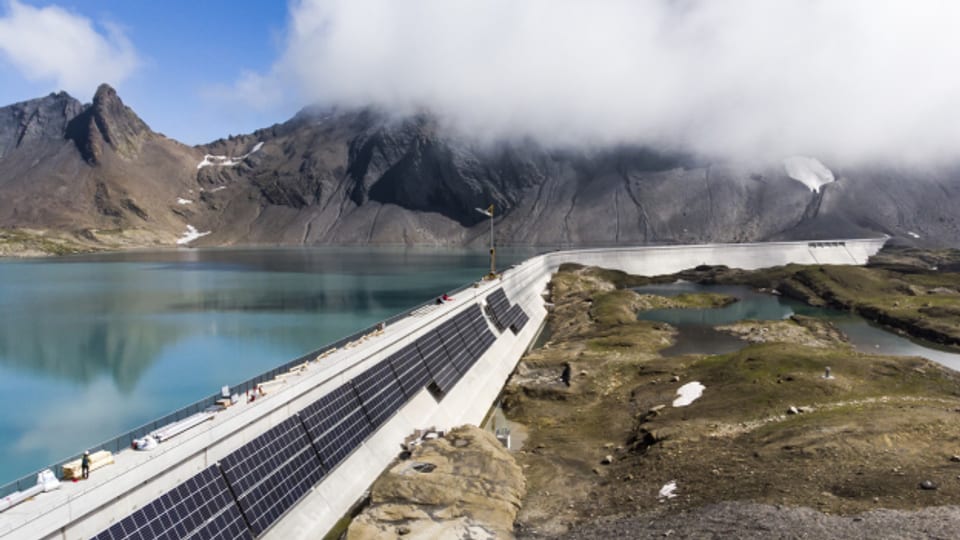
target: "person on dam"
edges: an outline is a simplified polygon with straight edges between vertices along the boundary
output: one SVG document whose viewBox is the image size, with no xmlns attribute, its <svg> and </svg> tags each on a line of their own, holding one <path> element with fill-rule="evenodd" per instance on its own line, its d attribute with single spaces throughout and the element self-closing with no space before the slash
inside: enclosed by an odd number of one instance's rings
<svg viewBox="0 0 960 540">
<path fill-rule="evenodd" d="M 86 450 L 83 455 L 81 461 L 81 465 L 82 479 L 89 479 L 90 461 L 90 454 L 89 450 Z"/>
</svg>

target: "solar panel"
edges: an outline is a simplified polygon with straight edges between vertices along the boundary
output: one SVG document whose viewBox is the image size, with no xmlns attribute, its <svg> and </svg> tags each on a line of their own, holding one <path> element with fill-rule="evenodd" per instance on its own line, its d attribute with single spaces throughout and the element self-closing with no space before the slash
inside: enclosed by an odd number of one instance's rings
<svg viewBox="0 0 960 540">
<path fill-rule="evenodd" d="M 219 464 L 254 534 L 258 535 L 263 532 L 290 508 L 322 478 L 325 471 L 310 443 L 307 432 L 296 415 L 282 422 L 225 457 Z"/>
<path fill-rule="evenodd" d="M 373 427 L 365 413 L 351 385 L 342 385 L 299 412 L 300 417 L 307 429 L 327 470 L 331 470 L 353 451 L 373 431 Z"/>
<path fill-rule="evenodd" d="M 463 337 L 466 343 L 466 351 L 469 357 L 474 360 L 478 358 L 482 352 L 480 349 L 479 336 L 472 332 L 472 330 L 468 330 L 460 335 Z M 467 336 L 463 335 L 467 332 Z"/>
<path fill-rule="evenodd" d="M 111 540 L 128 539 L 132 540 L 189 538 L 222 540 L 233 539 L 250 539 L 252 536 L 217 467 L 211 466 L 182 483 L 94 537 L 95 540 Z"/>
<path fill-rule="evenodd" d="M 528 315 L 524 311 L 519 305 L 515 305 L 518 309 L 519 313 L 517 320 L 515 324 L 518 331 L 522 329 L 529 320 Z"/>
<path fill-rule="evenodd" d="M 489 347 L 495 342 L 496 336 L 490 331 L 489 327 L 481 314 L 480 318 L 474 320 L 473 325 L 474 330 L 477 332 L 478 338 L 478 342 L 481 355 L 486 352 Z"/>
<path fill-rule="evenodd" d="M 498 330 L 503 331 L 508 326 L 505 322 L 505 318 L 510 306 L 509 302 L 502 288 L 487 296 L 486 301 L 494 323 Z"/>
<path fill-rule="evenodd" d="M 505 322 L 506 326 L 512 328 L 516 334 L 522 329 L 528 320 L 528 317 L 519 304 L 516 304 L 511 307 L 506 316 L 506 320 Z"/>
<path fill-rule="evenodd" d="M 479 342 L 480 337 L 477 331 L 476 321 L 479 316 L 481 324 L 482 322 L 482 314 L 478 306 L 475 304 L 460 314 L 454 320 L 457 326 L 460 336 L 470 353 L 471 357 L 479 357 L 482 353 Z"/>
<path fill-rule="evenodd" d="M 461 374 L 465 374 L 469 368 L 469 359 L 470 353 L 461 337 L 458 330 L 452 320 L 441 325 L 437 328 L 437 332 L 450 359 L 450 360 Z"/>
<path fill-rule="evenodd" d="M 473 365 L 487 350 L 496 338 L 490 331 L 479 305 L 475 305 L 460 313 L 454 320 L 458 327 L 460 335 L 467 349 L 467 361 L 459 364 L 461 370 L 465 372 L 470 369 Z"/>
<path fill-rule="evenodd" d="M 399 383 L 391 365 L 388 361 L 382 361 L 358 376 L 351 382 L 374 428 L 378 427 L 402 407 L 407 398 Z"/>
<path fill-rule="evenodd" d="M 486 328 L 481 334 L 480 341 L 480 345 L 483 353 L 485 353 L 496 340 L 495 335 Z"/>
<path fill-rule="evenodd" d="M 390 356 L 387 360 L 391 363 L 399 381 L 400 386 L 408 397 L 412 397 L 430 382 L 431 377 L 425 365 L 415 344 L 409 344 L 399 351 Z"/>
<path fill-rule="evenodd" d="M 509 309 L 502 322 L 503 322 L 506 328 L 513 328 L 515 332 L 518 331 L 518 324 L 520 324 L 520 318 L 525 315 L 519 305 L 514 305 Z"/>
<path fill-rule="evenodd" d="M 446 392 L 450 390 L 460 377 L 460 373 L 451 361 L 436 330 L 432 330 L 417 340 L 416 344 L 433 380 L 441 391 Z"/>
</svg>

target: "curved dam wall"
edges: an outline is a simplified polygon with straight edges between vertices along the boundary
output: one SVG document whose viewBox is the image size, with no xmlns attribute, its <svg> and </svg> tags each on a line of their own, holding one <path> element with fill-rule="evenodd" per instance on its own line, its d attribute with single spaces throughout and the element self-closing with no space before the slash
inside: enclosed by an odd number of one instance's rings
<svg viewBox="0 0 960 540">
<path fill-rule="evenodd" d="M 326 533 L 358 502 L 375 479 L 398 455 L 402 441 L 419 428 L 447 429 L 465 423 L 480 424 L 515 366 L 536 336 L 547 314 L 542 295 L 551 274 L 563 263 L 594 265 L 647 275 L 670 273 L 705 263 L 750 269 L 787 264 L 862 264 L 883 245 L 885 239 L 626 248 L 560 251 L 537 256 L 505 271 L 499 280 L 480 283 L 457 294 L 452 303 L 422 308 L 378 332 L 307 363 L 279 379 L 262 398 L 215 413 L 210 420 L 179 435 L 150 452 L 118 452 L 115 464 L 94 472 L 90 480 L 45 493 L 0 514 L 0 539 L 158 538 L 317 538 Z"/>
</svg>

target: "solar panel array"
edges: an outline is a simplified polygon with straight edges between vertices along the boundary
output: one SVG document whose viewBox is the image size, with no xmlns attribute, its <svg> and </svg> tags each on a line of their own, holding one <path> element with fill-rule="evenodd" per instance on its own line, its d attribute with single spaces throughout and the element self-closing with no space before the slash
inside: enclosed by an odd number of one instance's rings
<svg viewBox="0 0 960 540">
<path fill-rule="evenodd" d="M 254 534 L 258 535 L 290 508 L 323 477 L 325 471 L 297 416 L 292 416 L 227 456 L 219 464 Z"/>
<path fill-rule="evenodd" d="M 438 327 L 437 332 L 452 364 L 462 377 L 472 366 L 471 354 L 461 336 L 457 327 L 451 319 Z"/>
<path fill-rule="evenodd" d="M 489 328 L 478 305 L 474 305 L 456 316 L 451 320 L 456 326 L 467 350 L 469 351 L 471 367 L 493 343 L 497 339 Z"/>
<path fill-rule="evenodd" d="M 307 407 L 300 411 L 300 416 L 325 467 L 330 471 L 344 459 L 369 435 L 373 433 L 374 427 L 366 415 L 351 384 L 347 384 L 337 388 Z"/>
<path fill-rule="evenodd" d="M 487 296 L 486 300 L 488 309 L 492 316 L 495 325 L 499 331 L 503 331 L 508 327 L 504 323 L 507 312 L 510 307 L 510 303 L 503 289 L 501 288 Z"/>
<path fill-rule="evenodd" d="M 96 536 L 93 540 L 143 539 L 181 539 L 185 538 L 208 539 L 251 539 L 250 532 L 217 467 L 211 466 L 176 487 L 128 516 Z"/>
<path fill-rule="evenodd" d="M 504 322 L 505 326 L 511 328 L 515 333 L 519 333 L 528 321 L 529 318 L 519 304 L 515 304 L 507 311 Z"/>
<path fill-rule="evenodd" d="M 488 308 L 491 314 L 495 324 L 499 331 L 503 331 L 510 327 L 516 334 L 528 323 L 529 318 L 520 305 L 516 304 L 511 305 L 502 287 L 488 296 L 486 300 Z"/>
<path fill-rule="evenodd" d="M 448 393 L 497 339 L 489 328 L 479 306 L 474 304 L 385 359 L 238 449 L 215 464 L 161 496 L 96 536 L 95 540 L 146 539 L 250 539 L 263 533 L 411 398 L 432 382 L 444 393 Z M 510 310 L 508 301 L 503 316 Z"/>
<path fill-rule="evenodd" d="M 408 398 L 414 395 L 430 383 L 431 377 L 415 343 L 411 343 L 389 357 L 387 361 L 391 364 L 399 380 L 400 384 Z"/>
<path fill-rule="evenodd" d="M 383 361 L 364 372 L 352 381 L 353 386 L 373 427 L 379 427 L 395 412 L 400 409 L 410 396 L 403 390 L 390 362 Z"/>
<path fill-rule="evenodd" d="M 459 380 L 461 375 L 452 362 L 437 330 L 432 330 L 416 341 L 416 345 L 431 376 L 433 381 L 442 392 L 447 393 Z"/>
</svg>

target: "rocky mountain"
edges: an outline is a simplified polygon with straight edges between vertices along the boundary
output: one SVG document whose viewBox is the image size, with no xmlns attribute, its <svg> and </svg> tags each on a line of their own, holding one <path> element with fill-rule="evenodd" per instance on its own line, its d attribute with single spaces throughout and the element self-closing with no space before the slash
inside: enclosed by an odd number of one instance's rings
<svg viewBox="0 0 960 540">
<path fill-rule="evenodd" d="M 63 92 L 0 109 L 0 227 L 67 233 L 86 243 L 113 245 L 173 244 L 184 227 L 176 202 L 177 195 L 190 191 L 196 183 L 195 166 L 201 155 L 200 151 L 154 133 L 132 110 L 125 106 L 112 88 L 102 84 L 90 104 L 85 105 Z"/>
<path fill-rule="evenodd" d="M 476 209 L 495 204 L 498 244 L 580 245 L 810 239 L 887 234 L 946 245 L 958 245 L 960 226 L 954 210 L 960 198 L 960 169 L 846 169 L 798 157 L 771 164 L 710 163 L 690 156 L 664 154 L 637 147 L 550 150 L 530 141 L 481 143 L 450 132 L 428 113 L 399 119 L 373 109 L 341 111 L 308 107 L 286 123 L 192 148 L 154 132 L 104 84 L 87 106 L 62 92 L 0 109 L 0 227 L 58 232 L 88 243 L 108 246 L 174 244 L 180 239 L 193 245 L 269 244 L 391 244 L 484 245 L 489 225 Z"/>
</svg>

